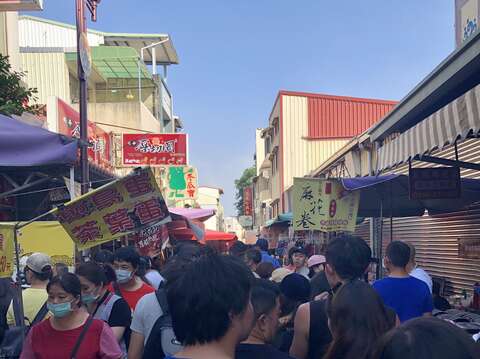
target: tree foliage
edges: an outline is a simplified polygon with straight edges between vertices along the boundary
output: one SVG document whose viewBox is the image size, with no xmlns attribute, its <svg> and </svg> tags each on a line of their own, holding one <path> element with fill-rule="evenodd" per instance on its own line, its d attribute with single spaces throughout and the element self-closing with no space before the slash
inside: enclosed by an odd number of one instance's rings
<svg viewBox="0 0 480 359">
<path fill-rule="evenodd" d="M 252 180 L 256 175 L 256 167 L 254 166 L 244 170 L 242 175 L 239 179 L 235 180 L 236 194 L 236 200 L 235 205 L 237 210 L 238 216 L 243 215 L 243 192 L 244 188 L 252 184 Z"/>
<path fill-rule="evenodd" d="M 0 113 L 7 115 L 20 115 L 24 112 L 36 113 L 39 108 L 35 105 L 31 105 L 32 101 L 36 100 L 35 94 L 37 93 L 37 90 L 33 88 L 27 88 L 22 85 L 22 80 L 26 73 L 12 70 L 8 57 L 0 54 Z"/>
</svg>

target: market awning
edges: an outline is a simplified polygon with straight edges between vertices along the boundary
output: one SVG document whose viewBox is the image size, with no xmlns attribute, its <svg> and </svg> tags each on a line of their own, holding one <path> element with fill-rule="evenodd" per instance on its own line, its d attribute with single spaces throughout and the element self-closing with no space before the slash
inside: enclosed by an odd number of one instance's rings
<svg viewBox="0 0 480 359">
<path fill-rule="evenodd" d="M 284 213 L 277 216 L 276 218 L 266 221 L 265 227 L 269 227 L 273 225 L 288 225 L 292 222 L 293 218 L 293 213 L 291 212 L 287 212 L 289 213 Z"/>
<path fill-rule="evenodd" d="M 56 133 L 51 132 L 42 128 L 30 125 L 0 114 L 0 167 L 36 167 L 65 165 L 70 166 L 74 164 L 77 160 L 77 141 Z"/>
<path fill-rule="evenodd" d="M 205 233 L 205 240 L 208 241 L 232 241 L 237 240 L 237 238 L 236 234 L 229 233 L 210 230 L 206 230 Z"/>
<path fill-rule="evenodd" d="M 443 148 L 447 145 L 453 144 L 459 140 L 463 140 L 470 135 L 478 136 L 480 132 L 480 85 L 478 85 L 428 117 L 413 127 L 401 134 L 390 142 L 385 143 L 380 149 L 378 155 L 378 166 L 377 170 L 382 170 L 393 167 L 409 160 L 428 154 L 434 150 Z"/>
<path fill-rule="evenodd" d="M 409 198 L 409 178 L 405 175 L 391 174 L 383 176 L 374 176 L 350 178 L 342 178 L 341 181 L 344 188 L 348 191 L 361 191 L 358 216 L 363 217 L 405 217 L 422 216 L 426 210 L 431 215 L 453 212 L 461 210 L 476 202 L 480 202 L 480 180 L 461 178 L 461 197 L 457 199 L 437 199 L 415 200 Z"/>
<path fill-rule="evenodd" d="M 177 208 L 173 207 L 175 208 L 169 208 L 170 212 L 180 216 L 182 216 L 188 219 L 193 220 L 197 220 L 201 222 L 203 222 L 214 216 L 216 212 L 212 209 L 190 208 Z"/>
</svg>

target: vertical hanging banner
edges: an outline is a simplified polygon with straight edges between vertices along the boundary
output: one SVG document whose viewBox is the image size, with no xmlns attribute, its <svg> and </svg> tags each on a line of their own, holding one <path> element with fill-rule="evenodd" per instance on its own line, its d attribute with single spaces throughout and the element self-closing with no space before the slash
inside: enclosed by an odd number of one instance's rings
<svg viewBox="0 0 480 359">
<path fill-rule="evenodd" d="M 110 134 L 106 132 L 94 123 L 88 120 L 88 140 L 91 144 L 88 148 L 88 157 L 89 161 L 103 168 L 108 170 L 112 168 L 111 145 L 111 141 Z M 57 106 L 58 116 L 57 120 L 58 132 L 71 137 L 80 138 L 80 116 L 78 112 L 60 99 L 57 99 Z"/>
<path fill-rule="evenodd" d="M 11 277 L 13 273 L 14 263 L 14 251 L 15 251 L 13 227 L 7 229 L 0 227 L 0 278 L 7 278 Z"/>
<path fill-rule="evenodd" d="M 244 216 L 253 216 L 253 190 L 252 186 L 249 186 L 244 188 L 243 193 L 243 212 Z"/>
<path fill-rule="evenodd" d="M 355 228 L 360 196 L 360 192 L 347 192 L 343 187 L 339 180 L 332 179 L 295 178 L 293 192 L 293 224 L 294 230 L 318 230 L 324 232 L 344 231 L 353 232 Z"/>
<path fill-rule="evenodd" d="M 198 198 L 198 176 L 196 168 L 187 166 L 171 166 L 167 168 L 166 183 L 166 196 L 168 200 L 189 200 Z"/>
<path fill-rule="evenodd" d="M 132 174 L 103 186 L 68 203 L 58 209 L 55 213 L 60 223 L 76 244 L 79 250 L 85 249 L 120 238 L 127 235 L 144 230 L 150 227 L 165 224 L 171 220 L 166 204 L 150 168 L 135 170 Z"/>
</svg>

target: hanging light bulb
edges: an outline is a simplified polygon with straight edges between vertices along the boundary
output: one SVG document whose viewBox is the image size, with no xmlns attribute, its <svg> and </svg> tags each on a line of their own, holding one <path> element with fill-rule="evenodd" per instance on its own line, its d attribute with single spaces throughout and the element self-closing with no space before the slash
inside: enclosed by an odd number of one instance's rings
<svg viewBox="0 0 480 359">
<path fill-rule="evenodd" d="M 131 90 L 129 90 L 126 96 L 127 99 L 130 100 L 134 99 L 134 96 L 131 92 Z"/>
</svg>

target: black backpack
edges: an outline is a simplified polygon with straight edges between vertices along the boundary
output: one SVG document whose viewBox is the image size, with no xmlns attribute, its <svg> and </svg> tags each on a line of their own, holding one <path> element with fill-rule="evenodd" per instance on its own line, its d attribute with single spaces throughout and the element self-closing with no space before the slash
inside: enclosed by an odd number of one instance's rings
<svg viewBox="0 0 480 359">
<path fill-rule="evenodd" d="M 177 341 L 173 330 L 172 320 L 169 312 L 165 289 L 162 282 L 159 287 L 159 288 L 155 293 L 159 304 L 163 314 L 157 319 L 151 331 L 146 343 L 144 350 L 143 359 L 156 359 L 163 358 L 166 356 L 172 356 L 178 352 L 183 348 L 180 342 Z"/>
<path fill-rule="evenodd" d="M 19 358 L 21 353 L 24 340 L 29 331 L 30 327 L 40 322 L 44 319 L 48 312 L 46 301 L 36 315 L 34 319 L 29 326 L 25 325 L 23 328 L 21 325 L 21 320 L 15 316 L 16 325 L 7 329 L 5 332 L 3 339 L 0 345 L 0 358 Z M 14 308 L 18 306 L 19 302 L 14 299 L 12 304 Z M 18 309 L 13 312 L 18 314 Z"/>
</svg>

